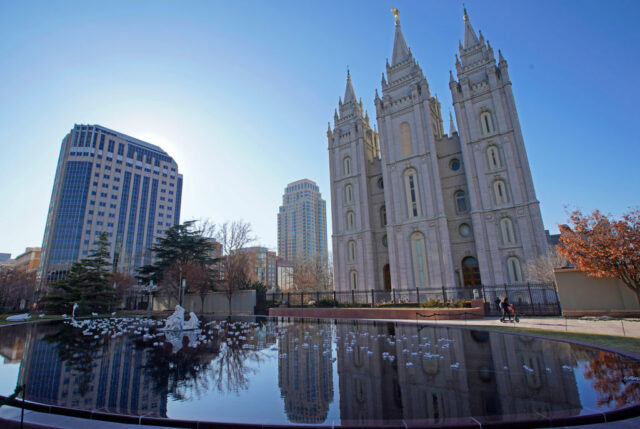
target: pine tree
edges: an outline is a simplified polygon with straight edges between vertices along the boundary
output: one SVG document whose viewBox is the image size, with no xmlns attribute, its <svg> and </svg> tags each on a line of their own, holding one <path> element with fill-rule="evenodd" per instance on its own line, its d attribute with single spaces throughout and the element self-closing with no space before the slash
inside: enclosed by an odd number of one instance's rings
<svg viewBox="0 0 640 429">
<path fill-rule="evenodd" d="M 110 284 L 109 257 L 108 243 L 106 234 L 102 233 L 96 242 L 96 248 L 90 253 L 88 257 L 74 263 L 66 277 L 54 283 L 52 287 L 61 293 L 47 295 L 45 299 L 46 309 L 58 313 L 71 313 L 74 302 L 79 304 L 79 314 L 86 314 L 92 312 L 106 312 L 113 298 L 114 292 Z"/>
</svg>

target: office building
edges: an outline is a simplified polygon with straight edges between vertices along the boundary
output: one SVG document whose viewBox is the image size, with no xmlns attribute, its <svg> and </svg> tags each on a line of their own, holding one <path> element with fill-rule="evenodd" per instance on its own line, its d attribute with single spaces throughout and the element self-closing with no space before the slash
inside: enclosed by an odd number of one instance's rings
<svg viewBox="0 0 640 429">
<path fill-rule="evenodd" d="M 306 178 L 289 184 L 285 189 L 282 206 L 280 206 L 278 216 L 278 256 L 292 262 L 300 257 L 308 259 L 320 254 L 327 257 L 326 203 L 323 199 L 316 183 Z"/>
<path fill-rule="evenodd" d="M 98 125 L 75 125 L 62 141 L 43 241 L 40 269 L 42 280 L 52 281 L 64 276 L 72 263 L 88 256 L 100 234 L 104 232 L 108 236 L 110 256 L 113 270 L 131 273 L 138 267 L 151 262 L 151 254 L 148 249 L 163 235 L 166 229 L 179 223 L 182 191 L 182 176 L 178 171 L 178 165 L 166 152 L 159 147 Z"/>
</svg>

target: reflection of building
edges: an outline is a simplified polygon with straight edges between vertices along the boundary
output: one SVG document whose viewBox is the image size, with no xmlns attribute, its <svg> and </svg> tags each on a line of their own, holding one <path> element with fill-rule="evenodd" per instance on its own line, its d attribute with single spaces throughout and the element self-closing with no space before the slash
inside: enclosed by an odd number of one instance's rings
<svg viewBox="0 0 640 429">
<path fill-rule="evenodd" d="M 151 261 L 149 249 L 168 228 L 179 223 L 182 191 L 182 175 L 178 174 L 178 167 L 175 161 L 159 147 L 98 125 L 76 125 L 63 139 L 54 182 L 42 247 L 41 275 L 43 279 L 52 280 L 64 274 L 73 262 L 86 257 L 91 250 L 98 235 L 103 232 L 108 235 L 110 258 L 119 271 L 131 272 L 136 268 Z"/>
<path fill-rule="evenodd" d="M 378 133 L 357 98 L 348 73 L 345 93 L 327 133 L 329 147 L 335 290 L 404 289 L 466 286 L 475 287 L 485 284 L 521 283 L 524 279 L 524 263 L 547 251 L 547 245 L 520 126 L 506 61 L 499 52 L 497 63 L 493 49 L 481 34 L 475 33 L 465 10 L 464 17 L 464 43 L 460 44 L 455 77 L 450 73 L 449 82 L 457 125 L 457 132 L 450 114 L 449 134 L 445 134 L 440 101 L 430 93 L 428 82 L 406 43 L 397 17 L 392 55 L 382 79 L 380 95 L 375 96 Z"/>
<path fill-rule="evenodd" d="M 553 414 L 576 415 L 581 408 L 575 376 L 572 371 L 563 371 L 563 365 L 574 366 L 575 361 L 570 344 L 539 340 L 533 338 L 451 328 L 380 323 L 376 325 L 338 323 L 337 334 L 341 339 L 357 340 L 351 351 L 342 346 L 338 353 L 338 368 L 340 388 L 340 405 L 342 425 L 385 420 L 424 420 L 431 425 L 448 418 L 468 416 L 488 416 L 500 420 L 503 414 L 527 414 L 535 416 Z M 384 352 L 397 357 L 393 362 L 380 358 Z M 377 336 L 393 334 L 394 344 Z M 534 370 L 529 373 L 523 366 Z M 444 338 L 452 341 L 438 341 Z"/>
<path fill-rule="evenodd" d="M 320 324 L 293 324 L 285 327 L 287 331 L 279 342 L 278 382 L 285 405 L 285 411 L 290 421 L 296 423 L 322 423 L 326 420 L 330 404 L 333 400 L 332 353 L 324 350 L 331 350 L 331 322 Z M 283 354 L 288 355 L 284 359 Z"/>
<path fill-rule="evenodd" d="M 28 328 L 27 325 L 16 325 L 8 329 L 3 330 L 0 336 L 0 354 L 4 359 L 4 364 L 13 363 L 17 363 L 21 361 L 23 353 Z"/>
<path fill-rule="evenodd" d="M 326 203 L 323 199 L 316 183 L 308 179 L 302 179 L 287 185 L 283 198 L 283 204 L 279 207 L 278 220 L 278 256 L 289 261 L 294 261 L 299 257 L 307 259 L 319 254 L 327 258 Z"/>
<path fill-rule="evenodd" d="M 58 346 L 54 340 L 50 342 L 45 340 L 45 336 L 60 336 L 60 329 L 73 329 L 69 327 L 39 327 L 37 325 L 32 327 L 26 344 L 18 380 L 18 384 L 27 383 L 29 396 L 32 401 L 75 408 L 102 410 L 126 414 L 166 417 L 167 398 L 166 393 L 155 391 L 153 381 L 144 369 L 150 349 L 137 348 L 131 339 L 126 337 L 106 340 L 104 346 L 96 341 L 87 362 L 83 361 L 72 367 L 67 361 L 61 361 Z M 88 380 L 87 392 L 80 392 L 79 385 Z M 87 368 L 87 373 L 80 373 L 78 367 Z"/>
</svg>

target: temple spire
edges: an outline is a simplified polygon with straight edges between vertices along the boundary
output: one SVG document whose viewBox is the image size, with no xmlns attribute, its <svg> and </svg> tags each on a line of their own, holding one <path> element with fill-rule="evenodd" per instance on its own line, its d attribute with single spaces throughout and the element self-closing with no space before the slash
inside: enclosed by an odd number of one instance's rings
<svg viewBox="0 0 640 429">
<path fill-rule="evenodd" d="M 392 62 L 391 66 L 394 66 L 410 58 L 411 58 L 411 53 L 407 46 L 401 30 L 400 22 L 398 17 L 398 13 L 399 13 L 397 9 L 392 9 L 395 19 L 395 34 L 393 51 L 392 58 Z"/>
<path fill-rule="evenodd" d="M 450 127 L 449 130 L 449 136 L 451 136 L 455 133 L 457 132 L 455 127 L 453 117 L 450 109 L 449 114 Z"/>
<path fill-rule="evenodd" d="M 345 104 L 351 101 L 356 102 L 356 97 L 355 92 L 352 85 L 349 69 L 347 67 L 347 81 L 344 98 L 344 104 Z"/>
<path fill-rule="evenodd" d="M 466 7 L 463 8 L 464 12 L 463 17 L 465 26 L 464 49 L 468 49 L 479 44 L 480 43 L 477 36 L 471 24 L 469 17 L 467 13 Z"/>
</svg>

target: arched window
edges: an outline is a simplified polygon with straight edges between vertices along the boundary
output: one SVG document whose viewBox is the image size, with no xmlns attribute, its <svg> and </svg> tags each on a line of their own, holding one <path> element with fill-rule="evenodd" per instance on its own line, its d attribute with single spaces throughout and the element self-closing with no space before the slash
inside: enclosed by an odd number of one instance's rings
<svg viewBox="0 0 640 429">
<path fill-rule="evenodd" d="M 355 270 L 351 270 L 350 273 L 349 277 L 350 285 L 351 290 L 356 290 L 357 288 L 357 273 Z"/>
<path fill-rule="evenodd" d="M 416 287 L 426 287 L 427 281 L 427 266 L 425 242 L 423 233 L 416 232 L 412 234 L 411 238 L 412 256 L 414 272 L 414 278 Z"/>
<path fill-rule="evenodd" d="M 502 238 L 503 244 L 512 244 L 516 243 L 515 231 L 512 220 L 509 217 L 505 217 L 500 220 L 500 227 Z"/>
<path fill-rule="evenodd" d="M 407 156 L 413 153 L 411 137 L 410 125 L 406 122 L 402 122 L 399 127 L 400 137 L 401 152 L 401 156 Z"/>
<path fill-rule="evenodd" d="M 505 204 L 509 202 L 506 185 L 503 180 L 500 179 L 495 181 L 493 185 L 494 189 L 495 200 L 498 205 Z"/>
<path fill-rule="evenodd" d="M 380 218 L 381 226 L 385 227 L 387 223 L 386 206 L 382 205 L 380 209 Z"/>
<path fill-rule="evenodd" d="M 460 190 L 459 190 L 454 193 L 454 196 L 456 211 L 459 214 L 466 213 L 468 210 L 466 199 L 466 195 L 464 191 Z"/>
<path fill-rule="evenodd" d="M 348 231 L 353 230 L 355 227 L 355 216 L 353 212 L 352 211 L 348 211 L 346 215 L 346 226 Z"/>
<path fill-rule="evenodd" d="M 488 135 L 486 134 L 490 134 L 494 132 L 494 126 L 492 116 L 490 112 L 486 111 L 480 114 L 480 121 L 483 134 Z"/>
<path fill-rule="evenodd" d="M 416 217 L 421 215 L 421 211 L 419 197 L 419 190 L 418 185 L 417 174 L 414 169 L 408 169 L 405 173 L 405 185 L 408 214 L 409 217 Z"/>
<path fill-rule="evenodd" d="M 513 256 L 507 258 L 507 266 L 508 278 L 509 282 L 514 283 L 523 282 L 520 262 L 518 258 Z"/>
<path fill-rule="evenodd" d="M 351 173 L 351 160 L 349 156 L 348 156 L 344 158 L 343 163 L 343 171 L 345 176 L 350 175 Z"/>
<path fill-rule="evenodd" d="M 498 148 L 494 145 L 490 145 L 487 149 L 487 154 L 489 169 L 494 170 L 498 169 L 502 167 L 500 156 Z"/>
<path fill-rule="evenodd" d="M 345 203 L 350 204 L 348 203 L 352 203 L 353 199 L 353 189 L 351 184 L 347 184 L 344 189 L 344 191 Z"/>
<path fill-rule="evenodd" d="M 348 243 L 348 259 L 350 262 L 354 262 L 356 258 L 356 245 L 355 241 L 351 240 Z"/>
</svg>

